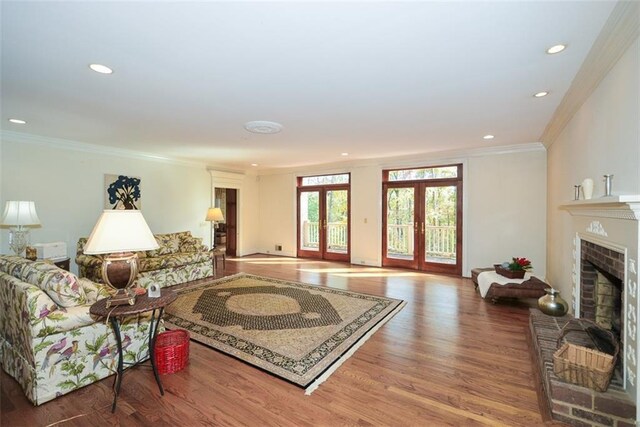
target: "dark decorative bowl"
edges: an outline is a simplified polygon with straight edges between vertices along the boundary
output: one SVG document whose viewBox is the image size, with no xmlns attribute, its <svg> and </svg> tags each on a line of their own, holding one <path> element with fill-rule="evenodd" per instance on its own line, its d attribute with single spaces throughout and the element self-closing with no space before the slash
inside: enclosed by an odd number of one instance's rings
<svg viewBox="0 0 640 427">
<path fill-rule="evenodd" d="M 494 264 L 494 266 L 496 273 L 505 277 L 513 279 L 520 279 L 524 278 L 525 272 L 525 270 L 512 270 L 504 268 L 499 264 Z"/>
</svg>

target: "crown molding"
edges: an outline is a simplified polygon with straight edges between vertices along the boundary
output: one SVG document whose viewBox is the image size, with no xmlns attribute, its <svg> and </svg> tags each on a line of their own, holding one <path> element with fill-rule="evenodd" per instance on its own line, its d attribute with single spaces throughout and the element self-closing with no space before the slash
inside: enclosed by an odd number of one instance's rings
<svg viewBox="0 0 640 427">
<path fill-rule="evenodd" d="M 552 145 L 569 122 L 600 83 L 640 34 L 640 1 L 619 1 L 614 8 L 569 88 L 544 131 L 540 139 L 546 147 Z"/>
<path fill-rule="evenodd" d="M 302 166 L 279 168 L 272 168 L 261 170 L 245 170 L 231 169 L 222 165 L 214 165 L 207 163 L 174 158 L 132 150 L 99 145 L 70 140 L 2 130 L 0 134 L 1 141 L 48 146 L 68 150 L 121 157 L 126 158 L 160 162 L 185 166 L 205 168 L 210 174 L 221 173 L 249 175 L 270 175 L 303 171 L 307 172 L 317 170 L 327 171 L 328 167 L 332 170 L 341 171 L 351 168 L 374 166 L 387 167 L 402 167 L 419 163 L 423 167 L 426 163 L 433 164 L 447 162 L 460 162 L 464 159 L 474 157 L 540 151 L 546 150 L 543 144 L 539 142 L 467 149 L 450 150 L 402 156 L 331 162 Z"/>
<path fill-rule="evenodd" d="M 124 158 L 159 162 L 184 166 L 213 169 L 214 167 L 206 163 L 162 156 L 151 153 L 86 143 L 70 140 L 42 136 L 10 131 L 2 130 L 0 140 L 14 143 L 39 145 L 80 152 L 115 156 Z"/>
<path fill-rule="evenodd" d="M 207 166 L 206 170 L 209 172 L 212 177 L 230 178 L 234 178 L 241 177 L 248 174 L 244 171 L 240 170 L 235 170 L 217 167 Z"/>
<path fill-rule="evenodd" d="M 413 166 L 424 166 L 448 163 L 459 163 L 469 158 L 518 153 L 542 151 L 546 151 L 545 146 L 539 142 L 519 144 L 465 149 L 450 150 L 427 153 L 418 153 L 410 155 L 356 160 L 349 160 L 338 162 L 331 162 L 319 164 L 280 168 L 266 168 L 258 171 L 258 176 L 303 172 L 307 174 L 319 171 L 330 173 L 340 173 L 350 169 L 363 167 L 378 166 L 382 168 Z"/>
</svg>

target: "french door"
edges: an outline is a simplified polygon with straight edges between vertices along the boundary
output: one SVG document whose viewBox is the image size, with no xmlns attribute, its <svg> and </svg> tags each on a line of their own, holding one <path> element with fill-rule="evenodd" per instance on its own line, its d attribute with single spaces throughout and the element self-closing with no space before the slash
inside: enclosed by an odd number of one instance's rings
<svg viewBox="0 0 640 427">
<path fill-rule="evenodd" d="M 325 186 L 298 187 L 298 257 L 315 258 L 348 262 L 350 258 L 350 242 L 349 185 L 329 185 Z"/>
<path fill-rule="evenodd" d="M 462 179 L 433 179 L 416 182 L 384 182 L 383 187 L 383 265 L 415 269 L 438 273 L 461 275 L 462 267 L 461 253 L 462 243 Z"/>
</svg>

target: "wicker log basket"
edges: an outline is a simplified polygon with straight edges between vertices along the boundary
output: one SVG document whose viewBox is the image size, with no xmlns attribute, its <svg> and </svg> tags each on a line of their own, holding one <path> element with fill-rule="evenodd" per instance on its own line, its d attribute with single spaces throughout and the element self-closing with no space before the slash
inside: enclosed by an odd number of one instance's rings
<svg viewBox="0 0 640 427">
<path fill-rule="evenodd" d="M 554 373 L 564 381 L 589 388 L 599 392 L 607 391 L 619 353 L 619 344 L 611 332 L 590 321 L 583 319 L 571 319 L 563 328 L 558 339 L 558 350 L 553 354 L 554 366 Z M 592 349 L 566 342 L 561 345 L 563 339 L 569 332 L 586 331 L 586 326 L 595 328 L 601 333 L 607 336 L 615 350 L 613 355 L 608 354 Z"/>
</svg>

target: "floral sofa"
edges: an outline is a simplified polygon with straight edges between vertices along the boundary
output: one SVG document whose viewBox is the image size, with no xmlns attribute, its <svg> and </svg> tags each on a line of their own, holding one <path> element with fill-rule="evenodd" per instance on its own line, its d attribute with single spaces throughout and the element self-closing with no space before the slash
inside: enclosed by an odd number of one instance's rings
<svg viewBox="0 0 640 427">
<path fill-rule="evenodd" d="M 213 268 L 211 254 L 206 247 L 202 245 L 202 239 L 193 237 L 189 231 L 166 234 L 156 234 L 155 237 L 160 247 L 156 250 L 137 252 L 138 257 L 139 271 L 136 281 L 138 286 L 146 288 L 152 283 L 157 283 L 162 287 L 170 286 L 208 277 L 213 275 Z M 82 237 L 78 243 L 76 261 L 78 265 L 80 276 L 85 277 L 102 284 L 101 272 L 103 255 L 84 255 L 84 249 L 87 239 Z"/>
<path fill-rule="evenodd" d="M 108 295 L 105 286 L 77 276 L 43 261 L 29 261 L 20 257 L 0 255 L 0 362 L 4 370 L 19 382 L 27 398 L 37 406 L 43 403 L 104 378 L 116 372 L 118 359 L 116 339 L 111 327 L 103 321 L 96 321 L 89 313 L 90 306 L 96 301 Z M 149 318 L 148 314 L 123 319 L 121 329 L 125 350 L 125 361 L 138 362 L 148 358 L 148 342 Z"/>
</svg>

